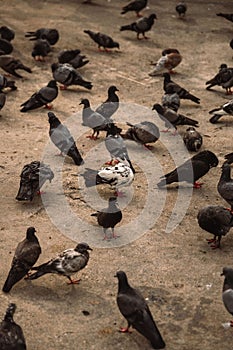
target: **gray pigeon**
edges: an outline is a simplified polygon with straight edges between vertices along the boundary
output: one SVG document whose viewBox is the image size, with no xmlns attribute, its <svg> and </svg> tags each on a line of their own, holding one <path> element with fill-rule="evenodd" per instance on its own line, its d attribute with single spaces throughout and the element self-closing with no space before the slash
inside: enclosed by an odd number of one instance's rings
<svg viewBox="0 0 233 350">
<path fill-rule="evenodd" d="M 0 67 L 5 71 L 10 74 L 19 78 L 22 78 L 22 76 L 15 71 L 17 70 L 23 70 L 29 73 L 32 73 L 31 69 L 23 64 L 20 60 L 11 55 L 0 55 Z"/>
<path fill-rule="evenodd" d="M 64 63 L 68 63 L 72 65 L 74 69 L 80 68 L 87 64 L 89 61 L 90 60 L 86 60 L 86 56 L 80 54 L 80 50 L 78 49 L 69 50 L 65 49 L 67 50 L 63 50 L 58 53 L 58 62 L 62 64 Z"/>
<path fill-rule="evenodd" d="M 199 210 L 197 217 L 199 226 L 204 230 L 214 235 L 214 239 L 207 239 L 207 243 L 211 243 L 211 248 L 214 249 L 220 248 L 220 243 L 222 236 L 225 236 L 233 226 L 233 214 L 227 209 L 221 206 L 218 206 L 207 206 Z"/>
<path fill-rule="evenodd" d="M 32 268 L 32 270 L 36 270 L 36 272 L 30 275 L 27 279 L 32 280 L 36 279 L 44 275 L 49 273 L 61 275 L 67 277 L 69 280 L 68 284 L 77 284 L 81 280 L 72 280 L 71 277 L 74 274 L 85 268 L 89 260 L 89 254 L 88 250 L 92 250 L 87 243 L 80 243 L 74 248 L 67 249 L 60 253 L 55 257 L 43 264 Z"/>
<path fill-rule="evenodd" d="M 148 121 L 144 121 L 136 124 L 132 124 L 128 122 L 127 123 L 128 127 L 129 125 L 128 131 L 127 129 L 125 133 L 121 133 L 122 138 L 125 139 L 134 141 L 137 143 L 144 145 L 144 147 L 149 149 L 153 146 L 148 145 L 148 143 L 154 143 L 159 139 L 160 135 L 159 128 L 153 123 Z"/>
<path fill-rule="evenodd" d="M 194 152 L 196 152 L 201 148 L 203 141 L 202 135 L 193 127 L 189 127 L 188 129 L 187 127 L 185 134 L 184 132 L 183 139 L 184 143 L 189 151 Z"/>
<path fill-rule="evenodd" d="M 122 220 L 122 213 L 119 207 L 118 208 L 117 198 L 115 197 L 110 197 L 108 203 L 108 207 L 103 209 L 102 210 L 95 213 L 91 214 L 91 216 L 96 216 L 97 218 L 98 224 L 103 227 L 104 236 L 103 240 L 108 240 L 112 238 L 116 238 L 120 237 L 116 235 L 114 229 L 117 224 Z M 111 228 L 112 233 L 112 237 L 108 237 L 107 232 L 107 228 Z"/>
<path fill-rule="evenodd" d="M 81 155 L 71 134 L 67 127 L 63 124 L 60 121 L 55 115 L 54 113 L 50 112 L 49 111 L 48 115 L 50 127 L 49 131 L 49 135 L 51 140 L 54 144 L 61 152 L 62 153 L 71 157 L 76 165 L 82 165 L 84 162 Z"/>
<path fill-rule="evenodd" d="M 217 185 L 217 188 L 218 192 L 225 201 L 230 205 L 230 209 L 233 214 L 233 179 L 231 179 L 231 166 L 226 161 L 222 166 L 222 172 L 221 176 Z"/>
<path fill-rule="evenodd" d="M 216 85 L 226 89 L 226 93 L 231 95 L 231 91 L 230 87 L 224 85 L 227 84 L 233 77 L 233 68 L 230 68 L 226 65 L 228 64 L 222 63 L 219 68 L 219 72 L 212 78 L 205 83 L 207 85 L 206 89 L 209 90 Z"/>
<path fill-rule="evenodd" d="M 128 25 L 125 25 L 120 27 L 120 31 L 133 31 L 137 33 L 137 39 L 140 40 L 140 34 L 142 34 L 144 38 L 144 39 L 148 39 L 145 34 L 147 31 L 151 30 L 152 27 L 154 23 L 154 20 L 158 18 L 157 17 L 156 14 L 152 13 L 149 17 L 143 17 L 132 23 Z"/>
<path fill-rule="evenodd" d="M 11 91 L 15 91 L 17 88 L 16 84 L 15 86 L 15 81 L 9 80 L 4 76 L 4 75 L 0 74 L 0 91 L 2 91 L 4 89 L 8 89 L 8 87 Z"/>
<path fill-rule="evenodd" d="M 140 291 L 130 286 L 125 272 L 121 271 L 118 271 L 115 276 L 118 278 L 118 283 L 117 304 L 119 309 L 121 313 L 125 318 L 127 320 L 128 324 L 126 328 L 121 328 L 121 332 L 129 332 L 130 325 L 134 328 L 147 339 L 149 340 L 154 350 L 155 349 L 162 349 L 166 346 L 164 341 L 155 322 L 148 306 L 145 299 L 140 292 Z"/>
<path fill-rule="evenodd" d="M 107 98 L 96 110 L 96 112 L 100 114 L 106 119 L 110 119 L 111 116 L 116 112 L 119 107 L 119 98 L 116 92 L 119 91 L 116 86 L 113 85 L 108 88 L 108 94 Z"/>
<path fill-rule="evenodd" d="M 41 248 L 38 240 L 35 234 L 36 231 L 34 227 L 28 227 L 26 234 L 26 238 L 18 244 L 12 261 L 11 268 L 9 272 L 6 280 L 2 289 L 6 293 L 10 292 L 11 288 L 24 277 L 26 276 L 32 267 L 37 261 L 41 253 Z"/>
<path fill-rule="evenodd" d="M 21 327 L 14 321 L 13 317 L 16 310 L 16 304 L 12 303 L 10 303 L 7 309 L 3 320 L 0 325 L 0 349 L 3 350 L 27 350 L 25 338 Z"/>
<path fill-rule="evenodd" d="M 209 114 L 213 114 L 213 116 L 208 120 L 213 124 L 217 123 L 220 118 L 227 115 L 233 116 L 233 99 L 232 99 L 219 107 L 211 110 L 210 112 L 209 110 Z"/>
<path fill-rule="evenodd" d="M 55 45 L 59 39 L 59 33 L 57 29 L 53 28 L 41 28 L 35 31 L 30 31 L 25 34 L 25 37 L 28 37 L 32 42 L 32 40 L 45 39 L 49 42 L 50 45 Z"/>
<path fill-rule="evenodd" d="M 83 79 L 79 72 L 70 64 L 66 63 L 62 64 L 58 63 L 53 63 L 51 66 L 53 78 L 58 82 L 64 85 L 60 88 L 63 89 L 67 89 L 68 86 L 75 85 L 79 85 L 84 87 L 87 89 L 91 90 L 92 88 L 92 83 Z"/>
<path fill-rule="evenodd" d="M 38 39 L 34 44 L 31 55 L 36 60 L 34 61 L 39 61 L 43 62 L 45 61 L 45 57 L 51 52 L 51 48 L 49 42 L 45 39 Z"/>
<path fill-rule="evenodd" d="M 39 161 L 34 161 L 30 163 L 25 165 L 24 164 L 20 177 L 20 188 L 19 188 L 17 196 L 16 195 L 16 200 L 21 201 L 32 201 L 36 193 L 40 194 L 40 190 L 46 181 L 48 180 L 51 182 L 54 177 L 54 174 L 49 166 Z"/>
<path fill-rule="evenodd" d="M 119 50 L 120 46 L 119 43 L 114 41 L 111 37 L 105 34 L 98 32 L 94 32 L 90 30 L 84 30 L 84 33 L 88 34 L 92 40 L 98 44 L 98 48 L 101 52 L 101 47 L 103 47 L 106 52 L 110 51 L 107 49 L 118 48 Z"/>
<path fill-rule="evenodd" d="M 162 96 L 162 106 L 165 108 L 169 108 L 177 112 L 180 106 L 180 98 L 178 94 L 176 92 L 172 93 L 169 92 L 169 88 L 168 88 L 166 93 Z"/>
<path fill-rule="evenodd" d="M 136 12 L 137 17 L 141 17 L 143 15 L 140 15 L 140 11 L 144 9 L 147 5 L 148 0 L 134 0 L 122 8 L 122 10 L 121 14 L 124 14 L 130 12 Z"/>
<path fill-rule="evenodd" d="M 222 293 L 222 300 L 225 307 L 228 312 L 232 315 L 233 315 L 233 269 L 229 267 L 224 267 L 222 272 L 221 275 L 225 277 L 224 279 Z M 230 321 L 230 324 L 232 328 L 233 326 L 233 321 Z"/>
<path fill-rule="evenodd" d="M 50 109 L 52 108 L 51 102 L 57 98 L 58 94 L 58 89 L 57 84 L 55 80 L 51 80 L 46 86 L 42 87 L 39 91 L 34 93 L 28 100 L 21 104 L 21 108 L 20 112 L 25 112 L 39 108 L 43 106 Z"/>
</svg>

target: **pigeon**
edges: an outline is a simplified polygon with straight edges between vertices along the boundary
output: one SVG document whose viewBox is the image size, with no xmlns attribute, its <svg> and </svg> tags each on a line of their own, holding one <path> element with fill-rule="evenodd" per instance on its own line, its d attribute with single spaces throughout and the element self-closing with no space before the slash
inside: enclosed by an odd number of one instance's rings
<svg viewBox="0 0 233 350">
<path fill-rule="evenodd" d="M 225 201 L 230 205 L 230 209 L 233 215 L 233 179 L 231 179 L 231 166 L 226 161 L 222 166 L 222 172 L 221 176 L 217 185 L 217 188 L 218 192 Z"/>
<path fill-rule="evenodd" d="M 233 152 L 231 153 L 230 153 L 226 155 L 225 156 L 226 161 L 228 164 L 232 164 L 233 162 Z"/>
<path fill-rule="evenodd" d="M 1 111 L 5 104 L 6 100 L 6 94 L 0 90 L 0 111 Z"/>
<path fill-rule="evenodd" d="M 205 83 L 207 85 L 206 89 L 209 90 L 213 87 L 217 85 L 217 86 L 221 86 L 222 88 L 226 89 L 226 94 L 231 94 L 231 85 L 229 88 L 227 84 L 231 81 L 231 80 L 233 77 L 233 68 L 228 67 L 227 64 L 223 63 L 224 64 L 221 64 L 219 68 L 219 72 L 212 78 Z"/>
<path fill-rule="evenodd" d="M 14 30 L 6 26 L 1 26 L 0 29 L 0 34 L 1 38 L 10 42 L 11 41 L 15 38 L 15 34 Z"/>
<path fill-rule="evenodd" d="M 34 44 L 31 55 L 36 60 L 34 61 L 39 61 L 43 62 L 45 61 L 45 57 L 51 52 L 51 48 L 49 42 L 45 39 L 38 39 Z"/>
<path fill-rule="evenodd" d="M 117 161 L 113 161 L 111 165 L 106 165 L 102 166 L 100 170 L 96 170 L 88 168 L 86 168 L 84 173 L 79 175 L 84 177 L 86 187 L 91 187 L 102 184 L 107 184 L 111 186 L 115 191 L 114 196 L 121 196 L 120 188 L 130 186 L 134 179 L 134 175 L 133 172 L 129 166 Z"/>
<path fill-rule="evenodd" d="M 116 86 L 113 85 L 108 88 L 108 94 L 107 98 L 96 110 L 96 112 L 102 115 L 105 119 L 109 120 L 112 115 L 116 112 L 119 107 L 119 98 L 116 93 L 116 91 L 119 91 Z"/>
<path fill-rule="evenodd" d="M 210 112 L 209 110 L 209 114 L 213 114 L 213 116 L 208 120 L 213 124 L 217 123 L 220 118 L 225 115 L 228 115 L 233 116 L 233 99 L 232 99 L 219 107 L 211 110 Z"/>
<path fill-rule="evenodd" d="M 122 213 L 119 207 L 118 208 L 117 198 L 115 197 L 110 197 L 108 203 L 108 207 L 103 209 L 102 210 L 95 213 L 92 213 L 91 216 L 93 216 L 97 217 L 97 221 L 99 225 L 103 227 L 104 236 L 103 240 L 108 240 L 112 238 L 118 238 L 119 236 L 115 234 L 114 228 L 122 219 Z M 112 235 L 110 238 L 107 234 L 107 229 L 111 227 Z"/>
<path fill-rule="evenodd" d="M 32 267 L 32 269 L 37 271 L 26 278 L 32 280 L 36 279 L 48 273 L 56 274 L 64 276 L 68 278 L 69 280 L 68 284 L 77 284 L 81 280 L 74 280 L 70 277 L 74 274 L 85 268 L 89 260 L 89 254 L 88 250 L 93 250 L 87 243 L 78 243 L 74 250 L 73 248 L 67 249 L 60 253 L 58 255 L 47 262 L 41 265 Z"/>
<path fill-rule="evenodd" d="M 123 139 L 131 140 L 136 142 L 136 143 L 140 144 L 149 149 L 152 147 L 147 143 L 154 143 L 159 139 L 160 135 L 159 129 L 154 123 L 147 121 L 143 121 L 141 122 L 136 124 L 132 124 L 128 122 L 126 123 L 129 127 L 124 134 L 120 134 Z"/>
<path fill-rule="evenodd" d="M 16 310 L 16 304 L 12 303 L 10 303 L 6 311 L 4 318 L 0 324 L 0 349 L 3 350 L 26 350 L 26 342 L 21 326 L 20 326 L 14 321 L 13 317 Z"/>
<path fill-rule="evenodd" d="M 228 312 L 233 315 L 233 269 L 229 267 L 224 267 L 222 272 L 221 275 L 225 277 L 224 279 L 222 293 L 222 300 L 225 307 Z M 233 327 L 233 321 L 230 321 L 230 326 Z"/>
<path fill-rule="evenodd" d="M 122 130 L 122 129 L 113 124 L 110 124 L 107 128 L 107 132 L 105 140 L 105 144 L 106 148 L 110 154 L 110 155 L 112 159 L 109 163 L 110 166 L 112 164 L 112 160 L 115 159 L 120 160 L 118 161 L 123 162 L 125 161 L 130 167 L 134 174 L 135 174 L 135 170 L 129 158 L 128 152 L 124 141 L 120 134 Z"/>
<path fill-rule="evenodd" d="M 137 17 L 141 17 L 140 12 L 142 10 L 147 6 L 147 0 L 137 0 L 130 2 L 130 3 L 122 8 L 122 10 L 121 14 L 124 14 L 128 12 L 136 12 Z"/>
<path fill-rule="evenodd" d="M 27 275 L 29 271 L 32 267 L 37 261 L 41 253 L 41 248 L 38 239 L 35 234 L 36 231 L 34 227 L 28 227 L 26 234 L 26 238 L 18 244 L 12 261 L 11 267 L 6 280 L 2 289 L 6 293 L 10 292 L 10 291 L 14 285 Z"/>
<path fill-rule="evenodd" d="M 218 165 L 218 159 L 214 153 L 208 150 L 204 150 L 195 155 L 190 159 L 185 162 L 172 171 L 161 177 L 161 181 L 157 184 L 159 188 L 160 187 L 170 184 L 174 182 L 180 182 L 185 181 L 194 185 L 194 188 L 200 188 L 202 184 L 197 182 L 197 180 L 207 174 L 210 169 Z"/>
<path fill-rule="evenodd" d="M 0 74 L 0 91 L 4 90 L 2 89 L 6 89 L 8 88 L 12 90 L 10 91 L 14 91 L 17 90 L 17 86 L 15 85 L 15 81 L 9 80 L 4 76 L 5 75 Z"/>
<path fill-rule="evenodd" d="M 220 248 L 220 243 L 222 236 L 225 236 L 233 226 L 233 214 L 227 209 L 221 206 L 212 205 L 214 206 L 207 206 L 199 210 L 197 217 L 198 223 L 201 228 L 206 231 L 214 235 L 214 239 L 207 239 L 207 243 L 211 244 L 211 248 L 214 249 Z"/>
<path fill-rule="evenodd" d="M 189 93 L 187 90 L 176 83 L 172 81 L 169 73 L 163 73 L 164 80 L 164 84 L 163 87 L 165 92 L 169 91 L 169 93 L 176 93 L 179 95 L 180 99 L 187 99 L 192 101 L 198 104 L 200 104 L 200 99 L 197 97 Z"/>
<path fill-rule="evenodd" d="M 38 91 L 33 94 L 28 100 L 21 104 L 21 107 L 20 112 L 25 112 L 39 108 L 43 106 L 44 106 L 49 109 L 53 108 L 52 107 L 51 102 L 57 98 L 58 94 L 58 89 L 57 84 L 55 80 L 51 80 L 47 85 L 43 87 Z"/>
<path fill-rule="evenodd" d="M 232 50 L 233 48 L 233 40 L 232 38 L 229 44 L 229 45 L 231 48 Z"/>
<path fill-rule="evenodd" d="M 62 64 L 65 63 L 69 63 L 74 69 L 80 68 L 89 63 L 89 60 L 86 60 L 86 56 L 80 54 L 80 50 L 78 49 L 75 49 L 71 50 L 63 50 L 58 53 L 58 62 Z"/>
<path fill-rule="evenodd" d="M 58 63 L 53 63 L 51 66 L 53 78 L 58 82 L 62 84 L 63 84 L 62 89 L 67 89 L 68 86 L 75 85 L 79 85 L 84 87 L 87 89 L 91 90 L 92 88 L 92 83 L 83 79 L 82 77 L 75 68 L 73 68 L 71 64 L 66 63 L 62 64 Z"/>
<path fill-rule="evenodd" d="M 49 180 L 50 183 L 54 177 L 54 174 L 49 165 L 42 163 L 44 162 L 38 161 L 32 161 L 31 163 L 24 165 L 20 177 L 20 187 L 18 191 L 18 193 L 16 197 L 16 200 L 21 201 L 32 201 L 36 193 L 40 194 L 40 190 L 46 181 Z"/>
<path fill-rule="evenodd" d="M 111 122 L 112 122 L 110 118 L 108 121 L 105 117 L 91 109 L 89 100 L 87 99 L 82 99 L 80 103 L 81 106 L 81 104 L 83 105 L 82 118 L 82 124 L 83 126 L 87 126 L 93 130 L 93 131 L 92 135 L 88 136 L 87 137 L 94 140 L 98 139 L 99 133 L 101 131 L 106 131 L 106 125 Z"/>
<path fill-rule="evenodd" d="M 0 55 L 11 54 L 13 50 L 13 45 L 8 41 L 4 39 L 0 38 Z"/>
<path fill-rule="evenodd" d="M 51 140 L 54 144 L 63 154 L 67 155 L 73 159 L 74 163 L 78 166 L 83 164 L 84 162 L 74 140 L 67 127 L 63 124 L 59 120 L 54 113 L 50 112 L 49 111 L 48 115 L 50 127 L 49 131 L 49 135 Z"/>
<path fill-rule="evenodd" d="M 176 93 L 172 93 L 168 92 L 169 90 L 170 92 L 170 87 L 168 87 L 167 90 L 167 94 L 166 92 L 162 97 L 162 105 L 164 108 L 168 108 L 174 110 L 176 112 L 177 112 L 180 106 L 180 99 L 179 95 L 175 92 Z"/>
<path fill-rule="evenodd" d="M 176 130 L 178 125 L 189 125 L 197 127 L 199 122 L 193 119 L 187 117 L 176 112 L 172 109 L 164 107 L 159 104 L 154 104 L 152 108 L 152 110 L 156 110 L 158 114 L 159 117 L 165 122 L 165 126 L 169 129 L 171 126 L 172 125 Z"/>
<path fill-rule="evenodd" d="M 187 6 L 185 2 L 181 1 L 183 2 L 179 2 L 176 6 L 175 9 L 177 13 L 179 16 L 179 18 L 181 18 L 185 16 L 187 10 Z"/>
<path fill-rule="evenodd" d="M 152 13 L 149 17 L 143 17 L 132 23 L 128 25 L 125 25 L 120 27 L 120 31 L 127 31 L 125 30 L 133 31 L 137 33 L 137 39 L 140 40 L 140 34 L 142 34 L 145 39 L 147 39 L 149 38 L 145 36 L 145 33 L 151 29 L 154 23 L 154 20 L 158 18 L 157 17 L 156 14 Z"/>
<path fill-rule="evenodd" d="M 181 55 L 177 49 L 168 48 L 168 49 L 163 50 L 162 55 L 156 63 L 152 63 L 150 64 L 155 66 L 152 72 L 149 73 L 149 76 L 156 76 L 158 72 L 159 72 L 166 69 L 170 74 L 174 73 L 176 73 L 172 70 L 179 65 L 182 60 L 182 56 Z"/>
<path fill-rule="evenodd" d="M 18 72 L 17 74 L 16 70 L 23 70 L 29 73 L 32 73 L 31 69 L 23 64 L 20 60 L 10 55 L 0 55 L 0 66 L 3 70 L 12 75 L 19 78 L 23 78 L 22 77 Z"/>
<path fill-rule="evenodd" d="M 232 22 L 233 22 L 233 13 L 229 14 L 223 13 L 217 13 L 216 15 L 224 18 Z"/>
<path fill-rule="evenodd" d="M 98 48 L 101 52 L 101 48 L 102 46 L 107 53 L 108 49 L 118 48 L 119 50 L 120 46 L 119 43 L 114 41 L 111 37 L 105 34 L 98 32 L 94 32 L 90 30 L 84 30 L 84 33 L 88 34 L 93 41 L 98 44 Z"/>
<path fill-rule="evenodd" d="M 183 139 L 184 143 L 189 151 L 193 152 L 197 152 L 201 148 L 203 141 L 202 135 L 193 127 L 189 127 L 188 129 L 187 127 L 185 134 L 184 132 Z"/>
<path fill-rule="evenodd" d="M 117 304 L 120 311 L 123 316 L 127 320 L 128 324 L 126 328 L 121 328 L 121 332 L 129 332 L 130 325 L 134 328 L 147 339 L 149 340 L 154 350 L 155 349 L 162 349 L 166 346 L 157 326 L 156 325 L 150 310 L 147 304 L 145 299 L 140 292 L 140 291 L 134 288 L 129 285 L 126 273 L 123 271 L 117 271 L 116 275 L 114 276 L 118 278 L 118 283 Z"/>
<path fill-rule="evenodd" d="M 30 41 L 31 40 L 46 39 L 50 45 L 55 45 L 59 39 L 59 33 L 57 29 L 51 28 L 41 28 L 35 31 L 30 31 L 25 34 L 25 37 L 28 37 Z"/>
</svg>

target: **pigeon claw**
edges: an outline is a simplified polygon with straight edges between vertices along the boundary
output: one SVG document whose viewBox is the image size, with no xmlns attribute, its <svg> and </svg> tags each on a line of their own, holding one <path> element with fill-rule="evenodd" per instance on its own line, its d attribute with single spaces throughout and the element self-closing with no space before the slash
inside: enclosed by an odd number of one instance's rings
<svg viewBox="0 0 233 350">
<path fill-rule="evenodd" d="M 97 136 L 89 135 L 85 137 L 88 138 L 92 140 L 96 140 L 99 138 Z"/>
<path fill-rule="evenodd" d="M 119 332 L 124 333 L 131 333 L 133 332 L 129 330 L 129 327 L 121 327 L 119 331 Z"/>
<path fill-rule="evenodd" d="M 61 85 L 60 88 L 60 90 L 67 90 L 67 86 L 65 85 Z"/>
<path fill-rule="evenodd" d="M 230 326 L 233 327 L 233 321 L 230 321 Z"/>
<path fill-rule="evenodd" d="M 73 280 L 69 277 L 68 276 L 69 282 L 67 282 L 68 285 L 75 284 L 79 284 L 81 280 L 82 279 L 74 280 Z"/>
<path fill-rule="evenodd" d="M 194 182 L 194 184 L 193 188 L 200 189 L 202 187 L 203 183 Z"/>
<path fill-rule="evenodd" d="M 154 147 L 150 145 L 145 144 L 143 145 L 146 150 L 153 150 L 154 148 Z"/>
</svg>

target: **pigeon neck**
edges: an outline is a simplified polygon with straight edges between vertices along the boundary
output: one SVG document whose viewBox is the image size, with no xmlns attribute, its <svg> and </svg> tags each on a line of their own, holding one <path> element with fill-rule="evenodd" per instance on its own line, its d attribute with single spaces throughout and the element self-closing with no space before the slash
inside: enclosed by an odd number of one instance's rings
<svg viewBox="0 0 233 350">
<path fill-rule="evenodd" d="M 122 277 L 120 278 L 119 279 L 118 288 L 118 292 L 124 292 L 132 288 L 130 286 L 128 283 L 127 277 Z"/>
<path fill-rule="evenodd" d="M 231 176 L 229 175 L 231 175 L 231 171 L 230 167 L 225 167 L 227 168 L 222 169 L 221 180 L 231 180 Z"/>
</svg>

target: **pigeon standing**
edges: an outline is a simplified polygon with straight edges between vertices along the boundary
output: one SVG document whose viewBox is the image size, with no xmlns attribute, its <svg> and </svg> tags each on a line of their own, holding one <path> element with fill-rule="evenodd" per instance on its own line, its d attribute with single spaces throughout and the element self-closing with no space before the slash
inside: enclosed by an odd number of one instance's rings
<svg viewBox="0 0 233 350">
<path fill-rule="evenodd" d="M 27 350 L 25 338 L 21 327 L 14 321 L 13 317 L 16 310 L 16 304 L 12 303 L 10 303 L 6 311 L 4 318 L 1 323 L 0 326 L 0 349 L 3 350 Z"/>
<path fill-rule="evenodd" d="M 140 11 L 144 9 L 147 5 L 148 0 L 136 0 L 131 2 L 122 8 L 122 10 L 121 14 L 124 14 L 128 12 L 136 12 L 137 17 L 141 17 L 143 15 L 140 15 Z"/>
<path fill-rule="evenodd" d="M 103 227 L 104 236 L 103 240 L 108 240 L 112 238 L 118 238 L 119 236 L 115 234 L 114 228 L 122 219 L 122 213 L 118 205 L 116 197 L 110 197 L 108 203 L 108 207 L 103 209 L 102 210 L 95 213 L 91 214 L 91 216 L 96 216 L 97 218 L 98 224 Z M 112 233 L 112 237 L 108 237 L 107 232 L 107 228 L 111 228 Z"/>
<path fill-rule="evenodd" d="M 174 182 L 180 182 L 185 181 L 194 185 L 194 188 L 200 188 L 202 184 L 197 182 L 197 180 L 207 174 L 210 169 L 218 165 L 218 159 L 214 153 L 208 150 L 200 152 L 176 168 L 172 171 L 161 177 L 161 181 L 157 184 L 159 188 L 160 187 L 170 184 Z"/>
<path fill-rule="evenodd" d="M 144 38 L 144 39 L 148 39 L 145 34 L 147 31 L 151 30 L 152 27 L 154 23 L 154 20 L 158 18 L 157 17 L 156 14 L 152 13 L 149 17 L 143 17 L 132 23 L 128 25 L 125 25 L 120 27 L 120 31 L 133 31 L 137 33 L 137 39 L 140 40 L 140 34 L 142 34 Z"/>
<path fill-rule="evenodd" d="M 44 106 L 49 109 L 53 108 L 52 107 L 51 102 L 57 98 L 58 94 L 58 90 L 57 83 L 55 80 L 51 80 L 46 86 L 41 88 L 38 92 L 35 92 L 28 100 L 21 104 L 21 108 L 20 112 L 25 112 L 39 108 L 43 106 Z"/>
<path fill-rule="evenodd" d="M 189 151 L 193 152 L 197 152 L 201 148 L 203 141 L 202 135 L 193 127 L 189 127 L 188 129 L 187 127 L 185 134 L 184 132 L 183 139 L 184 143 Z"/>
<path fill-rule="evenodd" d="M 231 153 L 230 153 L 226 155 L 225 156 L 226 161 L 228 164 L 232 164 L 233 162 L 233 152 Z"/>
<path fill-rule="evenodd" d="M 105 51 L 108 51 L 108 49 L 118 48 L 118 49 L 120 48 L 119 43 L 114 41 L 111 37 L 105 34 L 98 32 L 97 33 L 90 30 L 84 30 L 84 33 L 88 34 L 92 40 L 98 44 L 98 48 L 101 52 L 101 47 L 103 47 Z"/>
<path fill-rule="evenodd" d="M 163 50 L 162 55 L 156 63 L 152 63 L 150 64 L 155 66 L 152 72 L 149 73 L 150 76 L 155 76 L 161 71 L 166 69 L 171 74 L 175 73 L 176 72 L 172 70 L 179 65 L 182 60 L 182 57 L 180 53 L 177 49 L 168 48 L 168 49 Z"/>
<path fill-rule="evenodd" d="M 51 48 L 49 42 L 45 39 L 38 39 L 34 44 L 31 55 L 36 60 L 34 61 L 39 61 L 43 62 L 45 61 L 45 57 L 51 52 Z"/>
<path fill-rule="evenodd" d="M 177 112 L 180 106 L 180 99 L 179 95 L 175 92 L 173 93 L 171 88 L 171 94 L 170 92 L 170 88 L 167 88 L 167 92 L 162 96 L 162 106 L 166 108 L 169 108 Z"/>
<path fill-rule="evenodd" d="M 12 75 L 19 78 L 23 78 L 22 77 L 16 70 L 23 70 L 29 73 L 32 73 L 31 69 L 23 64 L 20 60 L 11 55 L 0 55 L 0 66 L 3 70 Z"/>
<path fill-rule="evenodd" d="M 6 280 L 2 289 L 6 293 L 10 292 L 11 288 L 24 277 L 26 276 L 32 267 L 37 261 L 41 253 L 41 248 L 38 239 L 35 234 L 36 231 L 34 227 L 28 227 L 26 234 L 26 238 L 18 244 L 12 261 L 11 268 L 9 272 Z"/>
<path fill-rule="evenodd" d="M 48 180 L 51 182 L 54 177 L 54 174 L 50 167 L 42 162 L 38 161 L 34 161 L 30 163 L 25 165 L 24 164 L 20 177 L 20 187 L 18 191 L 18 193 L 16 197 L 16 200 L 21 201 L 32 201 L 36 193 L 40 194 L 40 190 L 46 181 Z"/>
<path fill-rule="evenodd" d="M 159 139 L 160 135 L 159 128 L 153 123 L 148 121 L 144 121 L 136 124 L 132 124 L 128 122 L 126 123 L 129 127 L 124 134 L 121 133 L 122 138 L 125 139 L 135 141 L 136 143 L 144 145 L 146 148 L 150 149 L 151 146 L 147 144 L 150 143 L 154 143 Z"/>
<path fill-rule="evenodd" d="M 52 73 L 53 77 L 55 80 L 64 85 L 60 88 L 63 89 L 67 89 L 67 87 L 73 85 L 77 85 L 85 87 L 87 89 L 91 90 L 92 88 L 92 83 L 83 79 L 79 72 L 70 64 L 66 63 L 62 64 L 58 63 L 53 63 L 51 66 Z"/>
<path fill-rule="evenodd" d="M 49 135 L 51 140 L 54 144 L 61 152 L 62 153 L 71 157 L 76 165 L 82 165 L 84 162 L 74 140 L 67 127 L 61 123 L 59 119 L 56 117 L 54 113 L 50 112 L 49 111 L 48 115 L 50 127 L 49 131 Z"/>
<path fill-rule="evenodd" d="M 220 243 L 222 236 L 225 236 L 233 226 L 233 214 L 227 209 L 221 206 L 207 206 L 199 210 L 197 217 L 199 226 L 204 230 L 214 235 L 214 239 L 207 239 L 207 243 L 211 243 L 211 248 L 214 249 L 220 248 Z"/>
<path fill-rule="evenodd" d="M 80 243 L 74 248 L 67 249 L 60 253 L 56 257 L 41 265 L 31 268 L 37 271 L 31 275 L 26 279 L 32 280 L 36 279 L 44 275 L 49 273 L 61 275 L 67 277 L 69 280 L 68 284 L 77 284 L 81 280 L 72 280 L 71 277 L 74 274 L 85 268 L 89 260 L 89 254 L 88 250 L 93 250 L 87 243 Z"/>
<path fill-rule="evenodd" d="M 1 26 L 0 29 L 0 34 L 1 38 L 10 42 L 11 41 L 15 38 L 15 31 L 13 29 L 6 26 Z"/>
<path fill-rule="evenodd" d="M 11 80 L 8 80 L 4 75 L 0 74 L 0 90 L 3 91 L 1 90 L 6 89 L 8 88 L 12 90 L 10 91 L 14 91 L 17 90 L 17 86 L 15 85 L 15 81 Z"/>
<path fill-rule="evenodd" d="M 228 312 L 232 315 L 233 315 L 233 269 L 229 267 L 224 267 L 222 272 L 221 275 L 225 277 L 224 279 L 222 293 L 222 300 L 225 307 Z M 233 321 L 230 321 L 230 326 L 233 327 Z"/>
<path fill-rule="evenodd" d="M 179 16 L 179 18 L 181 18 L 185 16 L 187 10 L 187 6 L 185 2 L 181 1 L 183 2 L 179 2 L 176 6 L 175 9 L 177 13 Z"/>
<path fill-rule="evenodd" d="M 116 92 L 119 91 L 116 86 L 113 85 L 108 88 L 108 94 L 107 98 L 96 110 L 97 113 L 101 114 L 104 118 L 108 120 L 117 110 L 119 107 L 119 98 Z"/>
<path fill-rule="evenodd" d="M 59 33 L 57 29 L 53 28 L 41 28 L 35 31 L 30 31 L 25 34 L 25 37 L 28 37 L 30 41 L 31 40 L 46 39 L 50 45 L 55 45 L 59 39 Z"/>
<path fill-rule="evenodd" d="M 13 50 L 14 49 L 12 44 L 8 41 L 4 39 L 0 38 L 0 55 L 2 55 L 11 54 Z"/>
<path fill-rule="evenodd" d="M 233 100 L 230 100 L 221 106 L 217 108 L 213 109 L 210 112 L 209 110 L 209 114 L 213 114 L 213 116 L 208 120 L 212 123 L 215 124 L 222 116 L 227 115 L 233 116 Z"/>
<path fill-rule="evenodd" d="M 115 276 L 118 278 L 118 283 L 117 304 L 119 309 L 121 313 L 125 318 L 127 320 L 128 324 L 126 328 L 121 328 L 121 332 L 129 332 L 130 325 L 134 328 L 147 339 L 149 340 L 154 350 L 155 349 L 161 349 L 165 348 L 165 343 L 154 320 L 150 310 L 147 304 L 145 299 L 140 292 L 140 291 L 130 286 L 125 272 L 121 271 L 118 271 Z"/>
<path fill-rule="evenodd" d="M 222 166 L 222 172 L 221 176 L 217 185 L 217 188 L 218 192 L 225 201 L 230 205 L 230 209 L 233 214 L 233 179 L 231 179 L 231 165 L 225 162 Z"/>
<path fill-rule="evenodd" d="M 231 94 L 231 85 L 229 88 L 227 84 L 230 82 L 233 77 L 233 68 L 228 67 L 227 64 L 223 63 L 224 64 L 221 64 L 219 68 L 219 72 L 212 78 L 205 83 L 207 85 L 206 89 L 209 90 L 213 87 L 217 85 L 217 86 L 221 86 L 222 88 L 226 89 L 226 94 Z"/>
<path fill-rule="evenodd" d="M 178 84 L 172 81 L 169 73 L 163 73 L 164 81 L 163 87 L 165 92 L 169 91 L 169 93 L 176 93 L 179 95 L 180 99 L 187 99 L 192 101 L 198 104 L 200 104 L 200 99 L 197 97 L 189 93 L 186 89 L 182 87 Z"/>
<path fill-rule="evenodd" d="M 74 69 L 80 68 L 87 64 L 89 61 L 90 60 L 86 60 L 86 56 L 80 54 L 80 50 L 78 49 L 75 49 L 71 50 L 63 50 L 58 53 L 58 62 L 62 64 L 64 63 L 68 63 L 73 66 Z"/>
</svg>

